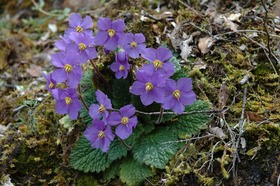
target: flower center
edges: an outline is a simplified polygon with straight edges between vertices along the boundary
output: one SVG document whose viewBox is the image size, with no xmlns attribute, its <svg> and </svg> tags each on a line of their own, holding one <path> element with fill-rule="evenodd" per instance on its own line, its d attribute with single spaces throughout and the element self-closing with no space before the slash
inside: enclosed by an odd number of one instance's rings
<svg viewBox="0 0 280 186">
<path fill-rule="evenodd" d="M 100 104 L 100 106 L 98 110 L 98 112 L 104 112 L 106 110 L 103 104 Z"/>
<path fill-rule="evenodd" d="M 129 118 L 128 117 L 124 117 L 121 119 L 121 123 L 125 125 L 128 124 L 129 120 Z"/>
<path fill-rule="evenodd" d="M 120 65 L 119 70 L 121 71 L 125 70 L 125 67 L 122 65 Z"/>
<path fill-rule="evenodd" d="M 133 41 L 133 42 L 130 43 L 130 45 L 132 48 L 136 48 L 137 47 L 137 43 Z"/>
<path fill-rule="evenodd" d="M 105 137 L 105 135 L 104 131 L 99 131 L 98 135 L 98 139 L 99 137 L 100 139 L 104 137 Z"/>
<path fill-rule="evenodd" d="M 72 99 L 69 97 L 65 97 L 65 103 L 68 105 L 72 103 Z"/>
<path fill-rule="evenodd" d="M 49 87 L 51 89 L 53 89 L 55 85 L 53 84 L 55 83 L 50 82 Z"/>
<path fill-rule="evenodd" d="M 81 43 L 78 45 L 80 50 L 85 50 L 87 48 L 85 44 L 83 43 Z"/>
<path fill-rule="evenodd" d="M 77 26 L 76 28 L 76 32 L 80 32 L 79 33 L 83 32 L 83 28 L 81 26 Z"/>
<path fill-rule="evenodd" d="M 115 35 L 115 30 L 111 29 L 110 29 L 107 31 L 109 36 L 112 37 Z"/>
<path fill-rule="evenodd" d="M 148 82 L 145 84 L 145 88 L 147 92 L 153 89 L 154 87 L 152 83 Z"/>
<path fill-rule="evenodd" d="M 67 73 L 72 72 L 73 66 L 68 64 L 67 63 L 64 67 L 64 69 Z"/>
<path fill-rule="evenodd" d="M 176 90 L 172 93 L 175 98 L 179 99 L 181 95 L 180 91 L 178 89 Z"/>
<path fill-rule="evenodd" d="M 154 67 L 157 68 L 162 68 L 163 63 L 159 60 L 155 60 L 153 63 Z"/>
</svg>

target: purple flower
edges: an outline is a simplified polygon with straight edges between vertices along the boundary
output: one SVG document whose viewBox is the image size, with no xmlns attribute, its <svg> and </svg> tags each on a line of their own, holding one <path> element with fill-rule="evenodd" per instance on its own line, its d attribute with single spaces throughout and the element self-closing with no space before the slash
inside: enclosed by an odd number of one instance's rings
<svg viewBox="0 0 280 186">
<path fill-rule="evenodd" d="M 97 90 L 95 94 L 96 94 L 96 98 L 99 104 L 92 104 L 89 109 L 89 115 L 94 119 L 100 119 L 102 116 L 102 120 L 106 120 L 106 119 L 109 114 L 108 110 L 111 110 L 112 108 L 111 100 L 109 99 L 107 95 L 105 95 L 102 91 L 98 90 Z"/>
<path fill-rule="evenodd" d="M 68 88 L 63 90 L 61 89 L 54 89 L 52 92 L 53 95 L 56 101 L 55 109 L 58 114 L 68 114 L 72 120 L 76 119 L 78 116 L 78 114 L 81 109 L 81 105 L 78 99 L 78 95 L 77 94 L 76 89 L 70 88 Z"/>
<path fill-rule="evenodd" d="M 71 35 L 70 33 L 69 39 L 73 41 L 75 43 L 68 44 L 67 49 L 69 52 L 74 53 L 78 53 L 81 59 L 81 61 L 83 61 L 85 62 L 90 59 L 95 58 L 97 57 L 97 53 L 95 48 L 94 45 L 94 40 L 93 36 L 89 35 L 85 35 L 76 33 L 72 33 Z"/>
<path fill-rule="evenodd" d="M 113 112 L 108 116 L 107 120 L 108 124 L 113 126 L 118 125 L 116 128 L 116 135 L 123 140 L 128 138 L 132 133 L 132 129 L 136 127 L 137 123 L 137 117 L 132 115 L 136 114 L 135 113 L 135 107 L 132 105 L 127 105 L 121 108 L 120 108 L 119 112 Z"/>
<path fill-rule="evenodd" d="M 140 53 L 141 54 L 144 51 L 145 47 L 146 47 L 144 43 L 145 42 L 145 38 L 143 34 L 139 33 L 135 34 L 129 33 L 127 33 L 124 38 L 121 42 L 124 49 L 129 56 L 133 58 L 138 58 Z"/>
<path fill-rule="evenodd" d="M 63 52 L 59 52 L 57 53 L 52 55 L 52 62 L 57 68 L 52 74 L 52 78 L 58 83 L 67 81 L 67 85 L 72 88 L 76 88 L 79 83 L 82 76 L 82 70 L 80 64 L 81 64 L 79 56 L 74 54 L 75 55 L 72 55 L 68 53 Z"/>
<path fill-rule="evenodd" d="M 98 23 L 97 21 L 97 26 L 99 30 L 95 37 L 95 41 L 96 45 L 104 45 L 105 48 L 111 51 L 115 50 L 117 48 L 120 37 L 125 33 L 123 33 L 125 29 L 125 24 L 123 19 L 118 19 L 112 22 L 109 18 L 99 18 Z"/>
<path fill-rule="evenodd" d="M 194 103 L 196 100 L 196 96 L 194 92 L 192 90 L 192 80 L 189 78 L 182 78 L 177 81 L 177 85 L 174 80 L 170 79 L 169 78 L 166 82 L 166 90 L 165 99 L 162 105 L 163 109 L 171 109 L 177 114 L 182 114 L 184 111 L 186 105 L 190 105 Z"/>
<path fill-rule="evenodd" d="M 111 70 L 116 73 L 115 74 L 116 78 L 119 79 L 123 77 L 124 79 L 126 78 L 128 74 L 128 70 L 130 69 L 130 64 L 128 62 L 128 58 L 125 52 L 123 50 L 122 52 L 118 52 L 116 56 L 116 62 L 115 62 L 111 65 L 110 66 Z"/>
<path fill-rule="evenodd" d="M 81 33 L 85 33 L 87 35 L 92 35 L 92 30 L 90 30 L 93 26 L 92 18 L 90 16 L 86 16 L 83 20 L 81 16 L 81 15 L 77 13 L 72 13 L 69 20 L 69 28 L 64 32 L 67 34 L 71 33 L 72 32 Z"/>
<path fill-rule="evenodd" d="M 97 119 L 95 119 L 92 125 L 88 126 L 84 133 L 84 136 L 89 140 L 92 147 L 95 148 L 100 148 L 103 152 L 107 152 L 109 149 L 110 144 L 113 140 L 115 136 L 114 135 L 112 132 L 111 127 L 107 125 L 107 127 L 104 122 Z"/>
<path fill-rule="evenodd" d="M 137 71 L 136 75 L 137 79 L 132 85 L 130 89 L 130 92 L 135 95 L 140 95 L 140 98 L 142 102 L 145 106 L 152 104 L 154 101 L 158 103 L 162 103 L 164 99 L 164 92 L 163 88 L 165 85 L 166 78 L 161 74 L 157 73 L 152 74 L 141 71 Z"/>
<path fill-rule="evenodd" d="M 49 91 L 51 91 L 56 88 L 56 84 L 57 84 L 55 80 L 52 78 L 52 74 L 51 73 L 48 75 L 44 73 L 43 74 L 43 75 L 47 81 L 46 85 L 46 89 Z"/>
<path fill-rule="evenodd" d="M 174 74 L 175 70 L 174 64 L 172 62 L 168 61 L 172 56 L 172 54 L 170 50 L 166 48 L 162 47 L 159 47 L 157 50 L 153 48 L 146 48 L 144 54 L 143 52 L 142 57 L 151 62 L 153 64 L 147 64 L 142 67 L 141 70 L 151 73 L 156 72 L 158 72 L 167 76 L 168 77 L 172 76 Z"/>
<path fill-rule="evenodd" d="M 71 43 L 71 40 L 69 39 L 69 35 L 63 35 L 65 36 L 60 36 L 61 40 L 56 41 L 54 45 L 55 45 L 56 48 L 62 51 L 66 51 L 65 50 L 67 46 L 67 45 Z"/>
</svg>

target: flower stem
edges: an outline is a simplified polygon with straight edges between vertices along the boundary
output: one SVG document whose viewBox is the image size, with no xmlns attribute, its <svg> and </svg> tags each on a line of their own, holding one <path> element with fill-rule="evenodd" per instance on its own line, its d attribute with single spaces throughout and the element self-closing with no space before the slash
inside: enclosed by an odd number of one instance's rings
<svg viewBox="0 0 280 186">
<path fill-rule="evenodd" d="M 162 120 L 164 110 L 161 106 L 160 109 L 160 111 L 158 119 L 156 123 L 156 124 L 160 124 Z"/>
<path fill-rule="evenodd" d="M 81 87 L 79 83 L 78 86 L 79 97 L 82 102 L 84 106 L 87 110 L 88 112 L 89 110 L 89 108 L 86 104 L 82 96 L 81 89 Z"/>
<path fill-rule="evenodd" d="M 132 146 L 130 146 L 123 141 L 125 140 L 123 140 L 119 138 L 119 139 L 123 145 L 128 149 L 126 150 L 131 150 L 132 148 Z"/>
<path fill-rule="evenodd" d="M 95 63 L 91 60 L 90 61 L 93 67 L 95 72 L 97 73 L 98 77 L 106 82 L 107 82 L 107 81 L 103 75 L 101 73 Z"/>
</svg>

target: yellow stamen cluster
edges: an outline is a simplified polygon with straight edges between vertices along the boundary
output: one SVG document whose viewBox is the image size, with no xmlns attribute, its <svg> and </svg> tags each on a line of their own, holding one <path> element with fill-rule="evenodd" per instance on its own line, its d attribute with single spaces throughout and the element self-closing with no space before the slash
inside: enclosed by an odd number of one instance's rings
<svg viewBox="0 0 280 186">
<path fill-rule="evenodd" d="M 162 68 L 163 63 L 159 60 L 155 60 L 153 63 L 154 67 L 157 68 Z"/>
<path fill-rule="evenodd" d="M 125 70 L 125 67 L 122 65 L 120 65 L 119 70 L 121 71 Z"/>
<path fill-rule="evenodd" d="M 130 45 L 132 48 L 136 48 L 137 47 L 137 43 L 133 41 L 133 42 L 130 43 Z"/>
<path fill-rule="evenodd" d="M 121 123 L 125 125 L 128 124 L 129 120 L 129 118 L 128 117 L 124 117 L 121 119 Z"/>
<path fill-rule="evenodd" d="M 178 89 L 176 90 L 171 94 L 176 98 L 179 99 L 181 95 L 180 91 Z"/>
<path fill-rule="evenodd" d="M 147 92 L 153 89 L 154 87 L 152 83 L 148 82 L 145 84 L 145 88 Z"/>
<path fill-rule="evenodd" d="M 109 36 L 112 37 L 114 36 L 116 32 L 114 31 L 116 30 L 110 29 L 107 31 Z"/>
<path fill-rule="evenodd" d="M 105 137 L 105 135 L 104 131 L 99 131 L 98 135 L 98 139 L 99 137 L 100 139 L 104 137 Z"/>
<path fill-rule="evenodd" d="M 68 105 L 72 103 L 72 99 L 69 97 L 65 97 L 65 103 Z"/>
<path fill-rule="evenodd" d="M 76 28 L 76 32 L 80 32 L 79 33 L 83 32 L 83 28 L 81 26 L 77 26 Z"/>
<path fill-rule="evenodd" d="M 98 112 L 104 112 L 106 110 L 103 104 L 101 104 L 98 110 Z"/>
<path fill-rule="evenodd" d="M 67 73 L 72 72 L 73 68 L 73 66 L 68 64 L 67 63 L 64 67 L 64 69 Z"/>
<path fill-rule="evenodd" d="M 53 89 L 55 85 L 53 84 L 55 83 L 50 82 L 49 87 L 51 89 Z"/>
<path fill-rule="evenodd" d="M 78 45 L 80 50 L 85 50 L 87 48 L 85 44 L 83 43 L 81 43 Z"/>
</svg>

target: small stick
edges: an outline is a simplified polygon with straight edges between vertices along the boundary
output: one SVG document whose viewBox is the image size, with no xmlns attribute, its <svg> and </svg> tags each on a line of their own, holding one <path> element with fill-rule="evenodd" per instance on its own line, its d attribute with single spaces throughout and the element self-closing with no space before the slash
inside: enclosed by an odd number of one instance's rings
<svg viewBox="0 0 280 186">
<path fill-rule="evenodd" d="M 86 104 L 82 96 L 80 83 L 78 86 L 79 97 L 83 104 L 87 110 L 88 112 L 89 110 L 89 108 Z"/>
</svg>

